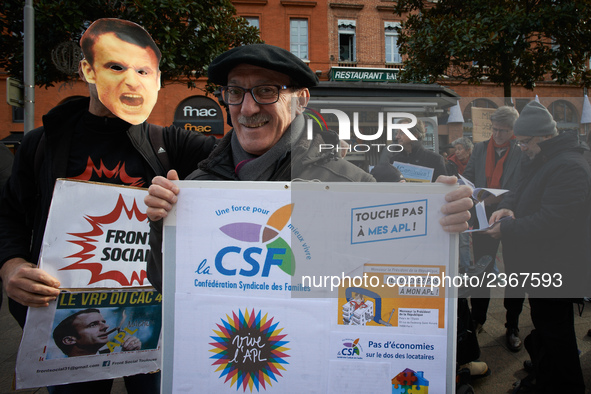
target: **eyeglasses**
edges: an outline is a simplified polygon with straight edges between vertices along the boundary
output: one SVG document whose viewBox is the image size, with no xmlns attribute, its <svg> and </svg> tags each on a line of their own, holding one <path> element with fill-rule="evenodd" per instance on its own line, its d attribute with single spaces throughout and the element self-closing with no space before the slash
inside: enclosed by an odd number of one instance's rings
<svg viewBox="0 0 591 394">
<path fill-rule="evenodd" d="M 492 132 L 495 133 L 507 133 L 511 130 L 505 129 L 501 129 L 493 127 L 492 128 Z"/>
<path fill-rule="evenodd" d="M 224 102 L 229 105 L 238 105 L 242 104 L 246 93 L 250 93 L 256 103 L 263 105 L 274 104 L 279 100 L 280 91 L 291 87 L 292 86 L 280 85 L 260 85 L 248 89 L 237 86 L 226 86 L 221 88 Z"/>
<path fill-rule="evenodd" d="M 517 145 L 521 147 L 527 147 L 529 143 L 534 137 L 533 135 L 532 137 L 519 141 L 517 141 Z"/>
</svg>

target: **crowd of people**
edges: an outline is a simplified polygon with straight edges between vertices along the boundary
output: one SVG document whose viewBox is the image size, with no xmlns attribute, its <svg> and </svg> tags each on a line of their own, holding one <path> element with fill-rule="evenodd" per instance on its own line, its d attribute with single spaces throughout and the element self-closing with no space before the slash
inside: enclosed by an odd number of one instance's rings
<svg viewBox="0 0 591 394">
<path fill-rule="evenodd" d="M 496 261 L 499 257 L 503 262 L 505 278 L 529 275 L 548 274 L 561 278 L 560 286 L 552 284 L 546 288 L 527 281 L 518 286 L 508 284 L 504 279 L 499 282 L 504 288 L 504 306 L 506 310 L 506 347 L 516 353 L 524 345 L 531 359 L 523 364 L 529 375 L 517 383 L 514 392 L 557 392 L 562 390 L 562 383 L 552 378 L 552 372 L 560 368 L 569 371 L 568 393 L 585 393 L 585 388 L 574 327 L 574 306 L 581 302 L 588 288 L 591 253 L 589 242 L 591 221 L 591 187 L 588 144 L 579 142 L 577 134 L 569 131 L 559 133 L 552 115 L 542 104 L 534 100 L 525 106 L 520 114 L 512 106 L 501 106 L 491 116 L 491 139 L 473 145 L 464 137 L 452 142 L 456 152 L 446 159 L 457 167 L 457 172 L 473 183 L 475 187 L 509 190 L 505 195 L 487 197 L 484 201 L 488 223 L 471 223 L 475 228 L 491 226 L 486 231 L 460 234 L 460 270 L 469 268 L 488 256 L 486 272 L 500 276 Z M 486 286 L 471 290 L 471 315 L 476 333 L 481 333 L 486 320 L 490 298 L 490 288 Z M 527 292 L 534 329 L 523 341 L 519 334 L 519 319 Z"/>
<path fill-rule="evenodd" d="M 172 181 L 182 179 L 249 181 L 287 181 L 294 179 L 347 182 L 402 181 L 399 172 L 387 170 L 393 160 L 433 168 L 433 181 L 455 184 L 459 173 L 479 187 L 509 189 L 507 195 L 485 201 L 490 228 L 478 234 L 461 236 L 460 266 L 471 267 L 483 256 L 498 256 L 500 244 L 506 272 L 560 272 L 571 293 L 540 293 L 534 288 L 507 290 L 504 304 L 507 310 L 506 335 L 508 349 L 519 352 L 523 342 L 531 358 L 532 384 L 541 392 L 556 392 L 551 371 L 559 366 L 571 373 L 572 393 L 585 392 L 574 332 L 573 302 L 587 285 L 585 268 L 591 259 L 589 247 L 591 215 L 591 171 L 575 134 L 558 132 L 549 111 L 537 102 L 526 105 L 520 116 L 513 107 L 500 107 L 492 116 L 492 138 L 475 145 L 466 137 L 453 141 L 454 153 L 447 160 L 423 147 L 424 125 L 420 122 L 410 130 L 417 140 L 412 142 L 406 134 L 399 131 L 395 141 L 405 149 L 384 161 L 373 176 L 342 158 L 338 150 L 317 152 L 320 144 L 339 146 L 338 135 L 326 130 L 317 130 L 312 140 L 305 138 L 304 110 L 310 97 L 309 89 L 319 83 L 316 74 L 302 61 L 287 50 L 265 44 L 247 45 L 229 50 L 213 60 L 208 69 L 209 82 L 219 85 L 233 128 L 220 140 L 172 127 L 158 128 L 146 122 L 160 87 L 160 51 L 148 33 L 135 23 L 114 19 L 101 19 L 90 25 L 81 42 L 85 57 L 80 66 L 81 76 L 88 84 L 90 98 L 75 100 L 56 107 L 43 117 L 43 126 L 26 134 L 0 202 L 0 275 L 13 315 L 23 327 L 28 307 L 47 307 L 60 293 L 60 281 L 36 267 L 55 180 L 60 177 L 148 187 L 149 193 L 145 200 L 151 222 L 148 278 L 160 292 L 162 284 L 162 220 L 177 201 L 179 189 Z M 472 190 L 465 185 L 448 192 L 440 224 L 446 232 L 460 233 L 469 228 Z M 127 391 L 142 393 L 159 392 L 160 373 L 128 377 Z M 111 380 L 49 387 L 50 393 L 110 392 Z M 484 289 L 473 295 L 471 313 L 477 332 L 485 324 L 490 294 Z M 526 289 L 529 294 L 534 331 L 522 342 L 518 322 Z M 164 166 L 149 141 L 148 134 L 160 131 L 170 162 Z M 110 169 L 125 169 L 125 176 L 114 178 L 96 173 L 87 180 L 84 173 L 97 162 Z M 76 345 L 77 333 L 59 336 L 62 344 Z M 87 315 L 102 321 L 93 310 Z"/>
</svg>

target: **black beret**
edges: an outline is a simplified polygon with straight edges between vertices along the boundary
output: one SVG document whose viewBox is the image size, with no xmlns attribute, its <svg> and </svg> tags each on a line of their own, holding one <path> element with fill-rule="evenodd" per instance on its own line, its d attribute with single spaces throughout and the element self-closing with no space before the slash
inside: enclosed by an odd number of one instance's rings
<svg viewBox="0 0 591 394">
<path fill-rule="evenodd" d="M 276 71 L 288 75 L 295 84 L 299 85 L 296 87 L 312 87 L 318 85 L 318 78 L 308 65 L 299 58 L 290 52 L 282 48 L 266 44 L 253 44 L 244 46 L 236 47 L 222 54 L 213 60 L 208 69 L 208 77 L 211 82 L 218 85 L 227 85 L 227 78 L 230 71 L 235 67 L 241 64 L 248 64 Z"/>
</svg>

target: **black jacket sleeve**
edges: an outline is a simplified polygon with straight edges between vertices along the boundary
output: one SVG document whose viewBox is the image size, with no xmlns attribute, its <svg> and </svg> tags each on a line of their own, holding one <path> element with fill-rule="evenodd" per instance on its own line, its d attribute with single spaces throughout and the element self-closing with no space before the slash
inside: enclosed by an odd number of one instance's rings
<svg viewBox="0 0 591 394">
<path fill-rule="evenodd" d="M 147 265 L 147 277 L 150 282 L 158 292 L 162 293 L 162 274 L 163 270 L 162 263 L 162 245 L 163 219 L 155 222 L 150 221 L 150 232 L 149 237 L 150 253 L 148 254 Z"/>
<path fill-rule="evenodd" d="M 0 267 L 11 258 L 20 257 L 35 264 L 38 256 L 39 250 L 32 250 L 32 238 L 39 229 L 37 225 L 42 218 L 39 215 L 41 197 L 38 184 L 36 183 L 35 158 L 37 147 L 43 132 L 41 128 L 25 134 L 15 157 L 11 175 L 3 190 L 0 200 Z"/>
<path fill-rule="evenodd" d="M 434 160 L 434 170 L 432 180 L 432 182 L 435 182 L 440 175 L 448 175 L 443 157 L 441 155 L 435 154 L 438 156 L 437 160 Z"/>
<path fill-rule="evenodd" d="M 198 167 L 199 162 L 207 158 L 213 150 L 217 143 L 217 139 L 213 136 L 206 136 L 200 133 L 186 130 L 173 126 L 164 128 L 164 140 L 167 147 L 172 169 L 177 171 L 180 179 L 184 179 Z"/>
<path fill-rule="evenodd" d="M 4 144 L 0 144 L 0 191 L 2 190 L 7 181 L 11 174 L 13 165 L 14 157 L 11 151 Z"/>
<path fill-rule="evenodd" d="M 217 139 L 212 136 L 205 136 L 199 133 L 186 130 L 173 126 L 164 129 L 164 139 L 168 152 L 172 168 L 177 171 L 180 179 L 184 179 L 191 173 L 198 168 L 198 163 L 207 158 L 213 150 L 217 143 Z M 162 292 L 162 220 L 150 223 L 150 234 L 149 238 L 150 248 L 150 253 L 148 254 L 147 269 L 148 281 L 160 292 Z"/>
</svg>

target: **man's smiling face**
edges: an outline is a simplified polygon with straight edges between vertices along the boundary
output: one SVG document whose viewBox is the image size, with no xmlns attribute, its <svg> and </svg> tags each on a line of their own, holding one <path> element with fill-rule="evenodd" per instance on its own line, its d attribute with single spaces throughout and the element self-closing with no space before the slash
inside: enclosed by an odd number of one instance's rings
<svg viewBox="0 0 591 394">
<path fill-rule="evenodd" d="M 276 103 L 262 105 L 255 102 L 251 93 L 246 93 L 242 104 L 229 106 L 232 123 L 240 144 L 245 151 L 254 155 L 262 155 L 276 144 L 291 124 L 293 117 L 291 109 L 292 105 L 292 97 L 309 96 L 308 89 L 301 89 L 294 92 L 290 88 L 279 91 L 279 99 Z M 228 85 L 241 87 L 247 89 L 262 85 L 290 85 L 290 80 L 288 76 L 279 72 L 247 64 L 240 64 L 231 70 L 228 75 Z"/>
<path fill-rule="evenodd" d="M 132 124 L 139 124 L 145 121 L 150 114 L 157 100 L 158 92 L 160 88 L 160 74 L 157 57 L 151 47 L 144 48 L 119 39 L 113 32 L 99 36 L 93 47 L 94 60 L 92 66 L 85 59 L 82 63 L 82 70 L 87 81 L 96 85 L 99 99 L 104 106 L 116 116 Z"/>
</svg>

